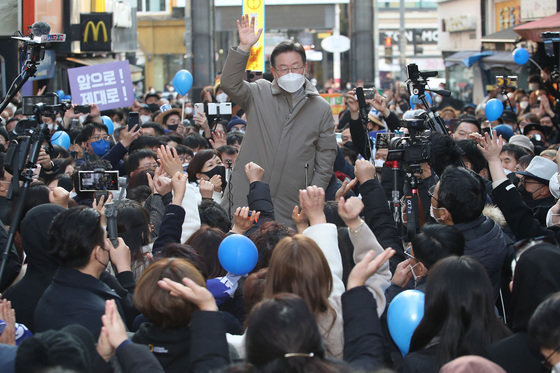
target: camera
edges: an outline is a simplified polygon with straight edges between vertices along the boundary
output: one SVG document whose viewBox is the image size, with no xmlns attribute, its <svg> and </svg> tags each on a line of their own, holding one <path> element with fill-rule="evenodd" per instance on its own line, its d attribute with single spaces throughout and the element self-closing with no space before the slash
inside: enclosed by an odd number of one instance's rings
<svg viewBox="0 0 560 373">
<path fill-rule="evenodd" d="M 431 155 L 431 149 L 430 145 L 431 137 L 431 132 L 426 124 L 427 114 L 424 110 L 419 109 L 417 110 L 410 110 L 404 113 L 401 125 L 408 129 L 410 136 L 398 137 L 393 137 L 389 142 L 389 150 L 387 158 L 388 161 L 399 161 L 404 163 L 405 169 L 414 165 L 418 165 L 422 162 L 429 162 Z"/>
<path fill-rule="evenodd" d="M 41 114 L 55 114 L 59 112 L 63 113 L 71 107 L 71 103 L 65 99 L 59 103 L 58 96 L 54 93 L 50 92 L 42 96 L 22 96 L 22 113 L 27 116 Z"/>
<path fill-rule="evenodd" d="M 102 169 L 97 169 L 92 171 L 79 171 L 78 175 L 79 185 L 79 192 L 114 191 L 119 191 L 119 171 L 106 171 Z"/>
</svg>

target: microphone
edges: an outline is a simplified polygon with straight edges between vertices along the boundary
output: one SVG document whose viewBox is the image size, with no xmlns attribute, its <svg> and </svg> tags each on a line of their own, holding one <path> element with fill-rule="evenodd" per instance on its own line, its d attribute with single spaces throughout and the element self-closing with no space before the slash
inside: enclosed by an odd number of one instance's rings
<svg viewBox="0 0 560 373">
<path fill-rule="evenodd" d="M 51 28 L 49 24 L 45 22 L 41 21 L 38 21 L 33 24 L 31 28 L 32 29 L 32 33 L 34 37 L 40 37 L 43 35 L 48 35 L 50 32 Z"/>
</svg>

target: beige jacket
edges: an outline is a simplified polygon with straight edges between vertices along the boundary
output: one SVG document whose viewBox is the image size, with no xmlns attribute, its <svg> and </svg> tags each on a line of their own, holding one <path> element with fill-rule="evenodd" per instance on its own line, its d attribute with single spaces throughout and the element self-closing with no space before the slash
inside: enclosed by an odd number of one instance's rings
<svg viewBox="0 0 560 373">
<path fill-rule="evenodd" d="M 337 230 L 335 224 L 318 224 L 308 228 L 302 233 L 314 240 L 321 249 L 329 264 L 333 280 L 333 290 L 329 297 L 329 303 L 336 313 L 334 324 L 332 315 L 326 313 L 319 316 L 317 322 L 325 343 L 328 355 L 338 359 L 343 359 L 344 336 L 341 297 L 345 290 L 345 285 L 342 281 L 342 261 L 338 247 Z M 354 247 L 353 259 L 355 263 L 360 262 L 369 250 L 373 250 L 377 256 L 384 251 L 367 224 L 363 223 L 360 227 L 353 231 L 349 229 L 349 235 Z M 377 312 L 379 317 L 383 313 L 386 302 L 384 292 L 390 286 L 391 274 L 388 261 L 374 275 L 367 280 L 365 285 L 375 298 L 377 303 Z"/>
<path fill-rule="evenodd" d="M 240 105 L 246 111 L 248 123 L 239 154 L 235 162 L 231 179 L 223 195 L 222 206 L 228 210 L 230 189 L 233 196 L 233 211 L 240 206 L 247 206 L 247 195 L 249 191 L 249 184 L 243 169 L 247 163 L 254 162 L 265 169 L 264 182 L 269 184 L 275 211 L 275 219 L 282 223 L 292 225 L 291 214 L 294 207 L 299 201 L 298 190 L 310 185 L 316 185 L 326 189 L 332 174 L 336 150 L 333 116 L 329 105 L 318 93 L 314 86 L 306 80 L 305 88 L 293 94 L 289 94 L 280 88 L 275 81 L 271 82 L 263 79 L 250 83 L 244 80 L 244 74 L 249 55 L 232 47 L 229 53 L 222 73 L 220 85 L 233 102 Z"/>
</svg>

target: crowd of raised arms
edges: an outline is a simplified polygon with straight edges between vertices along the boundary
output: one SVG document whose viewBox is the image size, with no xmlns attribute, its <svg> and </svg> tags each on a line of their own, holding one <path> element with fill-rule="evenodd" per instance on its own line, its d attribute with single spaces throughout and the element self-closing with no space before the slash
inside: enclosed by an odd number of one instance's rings
<svg viewBox="0 0 560 373">
<path fill-rule="evenodd" d="M 271 73 L 252 83 L 243 77 L 250 49 L 260 34 L 246 16 L 237 23 L 240 45 L 231 49 L 222 74 L 195 99 L 150 90 L 131 107 L 101 112 L 92 104 L 88 115 L 73 112 L 46 113 L 34 123 L 45 123 L 51 136 L 43 142 L 24 202 L 14 192 L 23 188 L 15 176 L 21 170 L 9 155 L 25 122 L 17 97 L 0 115 L 0 249 L 5 249 L 10 227 L 18 226 L 12 245 L 8 247 L 0 289 L 0 372 L 434 372 L 560 372 L 560 177 L 560 115 L 559 92 L 546 71 L 519 84 L 530 88 L 504 87 L 491 92 L 479 106 L 436 95 L 430 97 L 449 133 L 419 133 L 425 155 L 417 162 L 394 160 L 402 155 L 385 133 L 407 134 L 407 110 L 426 109 L 395 82 L 367 99 L 367 119 L 362 115 L 353 89 L 343 93 L 345 108 L 336 119 L 315 85 L 306 76 L 305 50 L 296 42 L 281 42 L 271 54 Z M 209 115 L 209 106 L 231 102 L 232 114 Z M 486 104 L 499 100 L 504 108 L 498 119 Z M 416 121 L 426 118 L 421 110 L 411 114 Z M 23 209 L 20 221 L 14 220 L 19 205 Z"/>
</svg>

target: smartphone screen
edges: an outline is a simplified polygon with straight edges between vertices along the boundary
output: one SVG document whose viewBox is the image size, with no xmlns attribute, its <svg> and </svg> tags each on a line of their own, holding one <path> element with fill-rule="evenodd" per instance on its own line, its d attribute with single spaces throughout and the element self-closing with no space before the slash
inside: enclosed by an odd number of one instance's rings
<svg viewBox="0 0 560 373">
<path fill-rule="evenodd" d="M 129 132 L 135 125 L 139 124 L 139 113 L 137 112 L 130 112 L 128 116 L 128 122 L 127 120 L 128 127 Z"/>
<path fill-rule="evenodd" d="M 78 178 L 79 176 L 79 190 L 82 192 L 91 192 L 102 191 L 119 190 L 119 182 L 118 184 L 119 172 L 117 171 L 79 171 Z"/>
</svg>

